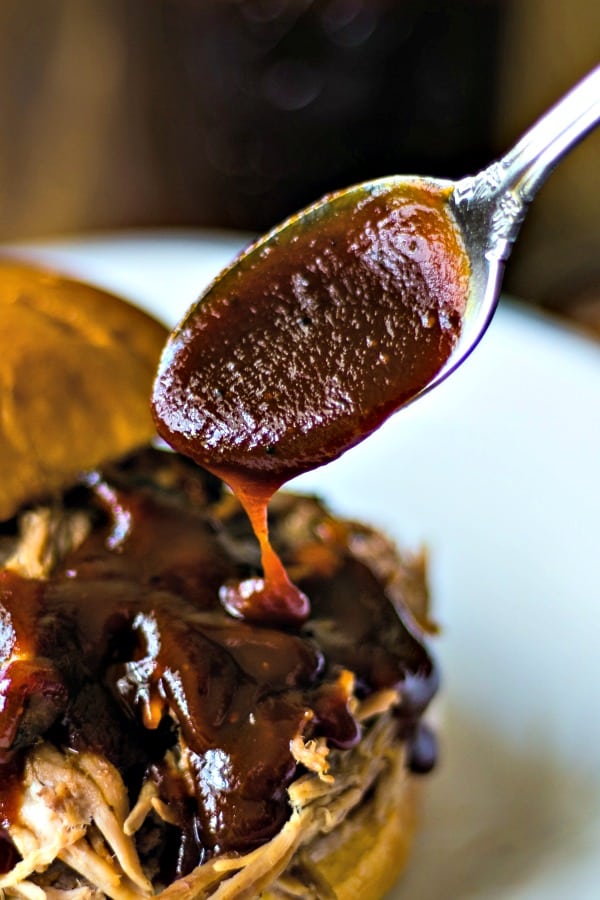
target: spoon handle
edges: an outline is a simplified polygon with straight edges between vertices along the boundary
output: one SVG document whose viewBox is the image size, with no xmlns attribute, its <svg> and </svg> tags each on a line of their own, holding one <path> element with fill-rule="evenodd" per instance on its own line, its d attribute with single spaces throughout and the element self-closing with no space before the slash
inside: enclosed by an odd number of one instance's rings
<svg viewBox="0 0 600 900">
<path fill-rule="evenodd" d="M 502 189 L 518 190 L 523 201 L 529 202 L 560 159 L 600 121 L 600 65 L 586 76 L 533 126 L 525 133 L 512 150 L 507 153 L 500 162 L 505 167 L 505 177 Z"/>
<path fill-rule="evenodd" d="M 528 206 L 538 190 L 560 159 L 600 121 L 600 65 L 590 73 L 529 129 L 512 149 L 503 157 L 475 176 L 457 182 L 453 198 L 457 210 L 470 217 L 481 235 L 485 229 L 488 234 L 486 255 L 488 259 L 507 260 Z"/>
</svg>

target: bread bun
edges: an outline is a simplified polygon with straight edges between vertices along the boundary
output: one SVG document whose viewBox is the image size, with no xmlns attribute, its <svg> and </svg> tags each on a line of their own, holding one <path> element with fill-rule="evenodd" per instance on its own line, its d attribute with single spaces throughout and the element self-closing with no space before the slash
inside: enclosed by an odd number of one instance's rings
<svg viewBox="0 0 600 900">
<path fill-rule="evenodd" d="M 387 750 L 388 771 L 381 776 L 369 801 L 364 802 L 329 835 L 317 838 L 306 852 L 315 872 L 336 900 L 379 900 L 394 886 L 405 866 L 412 846 L 417 816 L 418 782 L 407 772 L 402 745 Z M 282 894 L 266 892 L 262 900 L 280 900 Z"/>
<path fill-rule="evenodd" d="M 378 900 L 395 884 L 407 861 L 415 831 L 417 788 L 414 777 L 409 776 L 403 761 L 404 754 L 398 749 L 389 774 L 381 779 L 375 798 L 361 807 L 359 813 L 345 823 L 346 829 L 339 847 L 326 854 L 317 863 L 317 870 L 331 885 L 338 900 Z M 314 855 L 320 856 L 318 846 Z"/>
<path fill-rule="evenodd" d="M 166 329 L 149 316 L 107 292 L 23 263 L 5 259 L 0 262 L 0 444 L 0 521 L 12 517 L 23 503 L 66 486 L 80 471 L 116 457 L 148 441 L 154 433 L 148 399 L 155 370 L 166 335 Z"/>
</svg>

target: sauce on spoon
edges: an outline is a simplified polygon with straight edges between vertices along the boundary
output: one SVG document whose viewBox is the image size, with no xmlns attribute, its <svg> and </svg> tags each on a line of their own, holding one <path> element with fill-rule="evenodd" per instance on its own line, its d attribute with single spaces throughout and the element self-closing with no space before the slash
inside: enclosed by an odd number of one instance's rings
<svg viewBox="0 0 600 900">
<path fill-rule="evenodd" d="M 268 540 L 267 501 L 286 480 L 334 459 L 374 431 L 391 414 L 414 397 L 441 370 L 459 338 L 469 284 L 469 262 L 457 228 L 447 208 L 448 192 L 424 181 L 406 185 L 366 186 L 327 197 L 299 219 L 293 218 L 255 245 L 218 278 L 171 335 L 162 357 L 154 387 L 153 410 L 159 433 L 175 448 L 226 481 L 245 507 L 261 546 L 263 577 L 223 587 L 220 598 L 231 614 L 254 621 L 298 625 L 309 615 L 309 600 L 294 587 Z"/>
</svg>

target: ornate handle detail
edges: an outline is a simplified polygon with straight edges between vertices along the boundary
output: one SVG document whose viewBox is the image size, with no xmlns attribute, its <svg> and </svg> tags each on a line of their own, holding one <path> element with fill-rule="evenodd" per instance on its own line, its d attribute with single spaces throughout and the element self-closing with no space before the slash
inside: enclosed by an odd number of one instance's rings
<svg viewBox="0 0 600 900">
<path fill-rule="evenodd" d="M 600 66 L 577 85 L 529 130 L 509 153 L 477 175 L 463 179 L 457 183 L 453 195 L 455 210 L 466 226 L 484 242 L 488 259 L 505 260 L 509 255 L 529 204 L 558 161 L 600 121 Z"/>
</svg>

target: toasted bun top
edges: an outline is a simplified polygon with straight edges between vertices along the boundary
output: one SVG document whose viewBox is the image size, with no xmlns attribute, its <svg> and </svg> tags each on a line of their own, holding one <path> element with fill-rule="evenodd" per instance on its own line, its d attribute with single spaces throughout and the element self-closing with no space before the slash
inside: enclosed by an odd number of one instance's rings
<svg viewBox="0 0 600 900">
<path fill-rule="evenodd" d="M 0 260 L 0 521 L 11 517 L 24 503 L 66 486 L 79 472 L 123 454 L 148 441 L 155 433 L 149 409 L 151 386 L 167 330 L 148 315 L 107 292 L 17 261 Z"/>
</svg>

